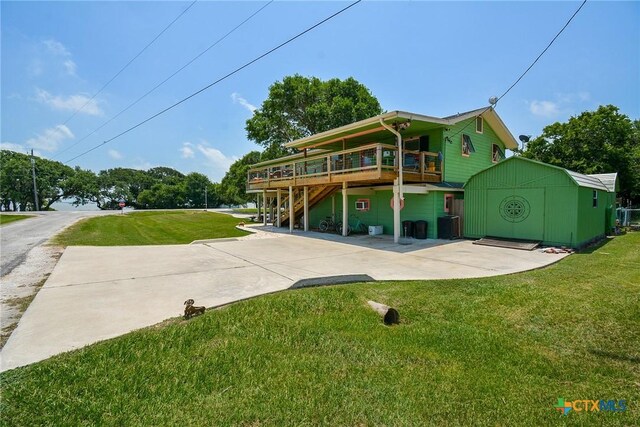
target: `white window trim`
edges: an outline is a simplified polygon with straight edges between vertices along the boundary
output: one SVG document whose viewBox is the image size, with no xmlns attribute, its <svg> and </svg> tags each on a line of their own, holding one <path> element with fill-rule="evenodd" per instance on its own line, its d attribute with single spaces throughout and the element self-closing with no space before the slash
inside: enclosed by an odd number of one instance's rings
<svg viewBox="0 0 640 427">
<path fill-rule="evenodd" d="M 464 138 L 465 134 L 461 134 L 461 155 L 464 157 L 470 157 L 471 153 L 475 152 L 475 146 L 472 151 L 473 141 L 472 143 L 471 138 L 469 135 L 465 135 L 469 138 L 469 143 L 468 148 L 469 152 L 465 154 L 464 150 L 465 144 Z"/>
<path fill-rule="evenodd" d="M 481 134 L 483 134 L 484 126 L 484 121 L 483 117 L 479 116 L 477 116 L 475 120 L 477 121 L 475 123 L 476 133 Z M 480 119 L 480 130 L 478 130 L 478 119 Z"/>
<path fill-rule="evenodd" d="M 495 160 L 494 155 L 494 146 L 498 147 L 499 152 L 502 151 L 501 147 L 497 144 L 496 143 L 492 143 L 491 148 L 491 160 L 493 164 L 498 163 L 502 160 L 504 160 L 504 158 L 502 156 L 499 160 Z"/>
</svg>

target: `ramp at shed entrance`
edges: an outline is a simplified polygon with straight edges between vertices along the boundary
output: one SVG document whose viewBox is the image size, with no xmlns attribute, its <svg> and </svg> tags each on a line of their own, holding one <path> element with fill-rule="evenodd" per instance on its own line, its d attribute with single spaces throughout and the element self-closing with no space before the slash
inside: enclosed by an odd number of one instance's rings
<svg viewBox="0 0 640 427">
<path fill-rule="evenodd" d="M 508 248 L 526 250 L 532 250 L 539 246 L 541 242 L 540 241 L 520 240 L 511 240 L 492 237 L 485 237 L 472 243 L 481 245 Z"/>
</svg>

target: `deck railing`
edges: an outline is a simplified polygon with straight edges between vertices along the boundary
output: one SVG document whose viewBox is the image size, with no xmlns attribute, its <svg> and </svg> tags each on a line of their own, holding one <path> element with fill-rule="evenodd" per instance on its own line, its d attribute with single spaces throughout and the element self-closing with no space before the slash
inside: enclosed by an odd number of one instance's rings
<svg viewBox="0 0 640 427">
<path fill-rule="evenodd" d="M 250 189 L 252 184 L 276 183 L 280 181 L 318 177 L 328 177 L 340 174 L 352 174 L 369 171 L 397 171 L 397 150 L 395 146 L 383 144 L 371 144 L 357 148 L 291 160 L 259 168 L 250 169 L 248 173 L 248 185 Z M 404 150 L 403 170 L 405 174 L 436 175 L 440 175 L 442 170 L 441 157 L 438 153 Z"/>
</svg>

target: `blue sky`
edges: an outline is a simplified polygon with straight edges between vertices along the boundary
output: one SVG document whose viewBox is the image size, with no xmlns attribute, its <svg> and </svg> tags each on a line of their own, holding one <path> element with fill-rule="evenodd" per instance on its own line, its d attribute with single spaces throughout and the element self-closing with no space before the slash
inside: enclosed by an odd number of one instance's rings
<svg viewBox="0 0 640 427">
<path fill-rule="evenodd" d="M 365 1 L 269 56 L 174 109 L 114 141 L 68 164 L 98 171 L 106 168 L 170 166 L 184 172 L 199 171 L 219 182 L 231 163 L 259 146 L 246 139 L 245 122 L 266 97 L 270 84 L 294 73 L 326 79 L 354 77 L 369 88 L 386 110 L 403 110 L 435 116 L 444 116 L 485 106 L 490 95 L 501 95 L 535 58 L 579 6 L 579 2 L 393 2 Z M 213 49 L 145 99 L 82 142 L 78 142 L 220 38 L 267 2 L 237 1 L 199 1 L 89 104 L 69 120 L 72 115 L 191 2 L 22 2 L 2 1 L 1 147 L 22 151 L 32 148 L 42 156 L 65 162 L 212 82 L 338 10 L 349 3 L 275 1 Z M 513 134 L 540 134 L 544 126 L 605 104 L 614 104 L 633 119 L 640 117 L 640 2 L 602 2 L 590 1 L 528 75 L 498 104 L 497 111 Z"/>
</svg>

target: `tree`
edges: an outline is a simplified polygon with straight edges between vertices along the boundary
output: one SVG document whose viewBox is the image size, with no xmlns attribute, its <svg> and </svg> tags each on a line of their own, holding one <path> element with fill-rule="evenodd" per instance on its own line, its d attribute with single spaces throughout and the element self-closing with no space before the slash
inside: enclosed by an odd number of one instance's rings
<svg viewBox="0 0 640 427">
<path fill-rule="evenodd" d="M 186 201 L 185 191 L 183 185 L 171 185 L 160 183 L 154 185 L 148 190 L 143 190 L 138 197 L 138 202 L 143 208 L 160 209 L 172 209 L 185 207 Z"/>
<path fill-rule="evenodd" d="M 308 78 L 296 74 L 274 83 L 269 89 L 269 96 L 246 123 L 247 134 L 249 139 L 264 147 L 263 160 L 274 158 L 289 153 L 283 146 L 287 142 L 371 117 L 383 113 L 378 101 L 366 87 L 351 77 L 343 81 L 336 78 L 326 81 L 313 77 Z"/>
<path fill-rule="evenodd" d="M 35 209 L 31 159 L 28 155 L 3 149 L 0 155 L 0 196 L 4 210 L 18 210 Z M 48 210 L 53 203 L 65 197 L 64 183 L 75 173 L 72 168 L 56 161 L 35 157 L 36 184 L 39 209 Z"/>
<path fill-rule="evenodd" d="M 191 208 L 205 208 L 205 188 L 207 189 L 207 193 L 209 192 L 209 187 L 211 183 L 207 176 L 200 173 L 193 172 L 186 176 L 183 181 L 185 198 L 186 200 L 186 207 Z M 207 194 L 207 205 L 209 195 Z"/>
<path fill-rule="evenodd" d="M 617 172 L 620 185 L 620 195 L 633 203 L 640 203 L 640 124 L 640 120 L 631 121 L 628 116 L 620 113 L 618 108 L 612 105 L 598 107 L 596 111 L 583 113 L 576 117 L 572 117 L 565 123 L 557 122 L 544 128 L 542 134 L 529 142 L 526 149 L 522 152 L 522 156 L 587 174 Z"/>
<path fill-rule="evenodd" d="M 92 170 L 84 170 L 79 167 L 76 167 L 72 176 L 66 179 L 63 185 L 63 190 L 66 198 L 74 199 L 73 204 L 75 206 L 82 205 L 93 202 L 97 204 L 98 208 L 101 208 L 99 195 L 100 193 L 100 188 L 97 175 Z"/>
<path fill-rule="evenodd" d="M 247 174 L 250 167 L 261 160 L 261 153 L 257 151 L 252 151 L 235 162 L 230 166 L 229 170 L 225 175 L 221 182 L 221 187 L 223 203 L 230 205 L 234 205 L 243 204 L 255 198 L 249 197 L 246 193 L 246 188 Z"/>
<path fill-rule="evenodd" d="M 175 185 L 181 182 L 185 176 L 185 175 L 178 171 L 174 169 L 167 167 L 156 167 L 148 170 L 146 173 L 153 181 L 158 182 L 165 184 L 171 185 Z"/>
</svg>

